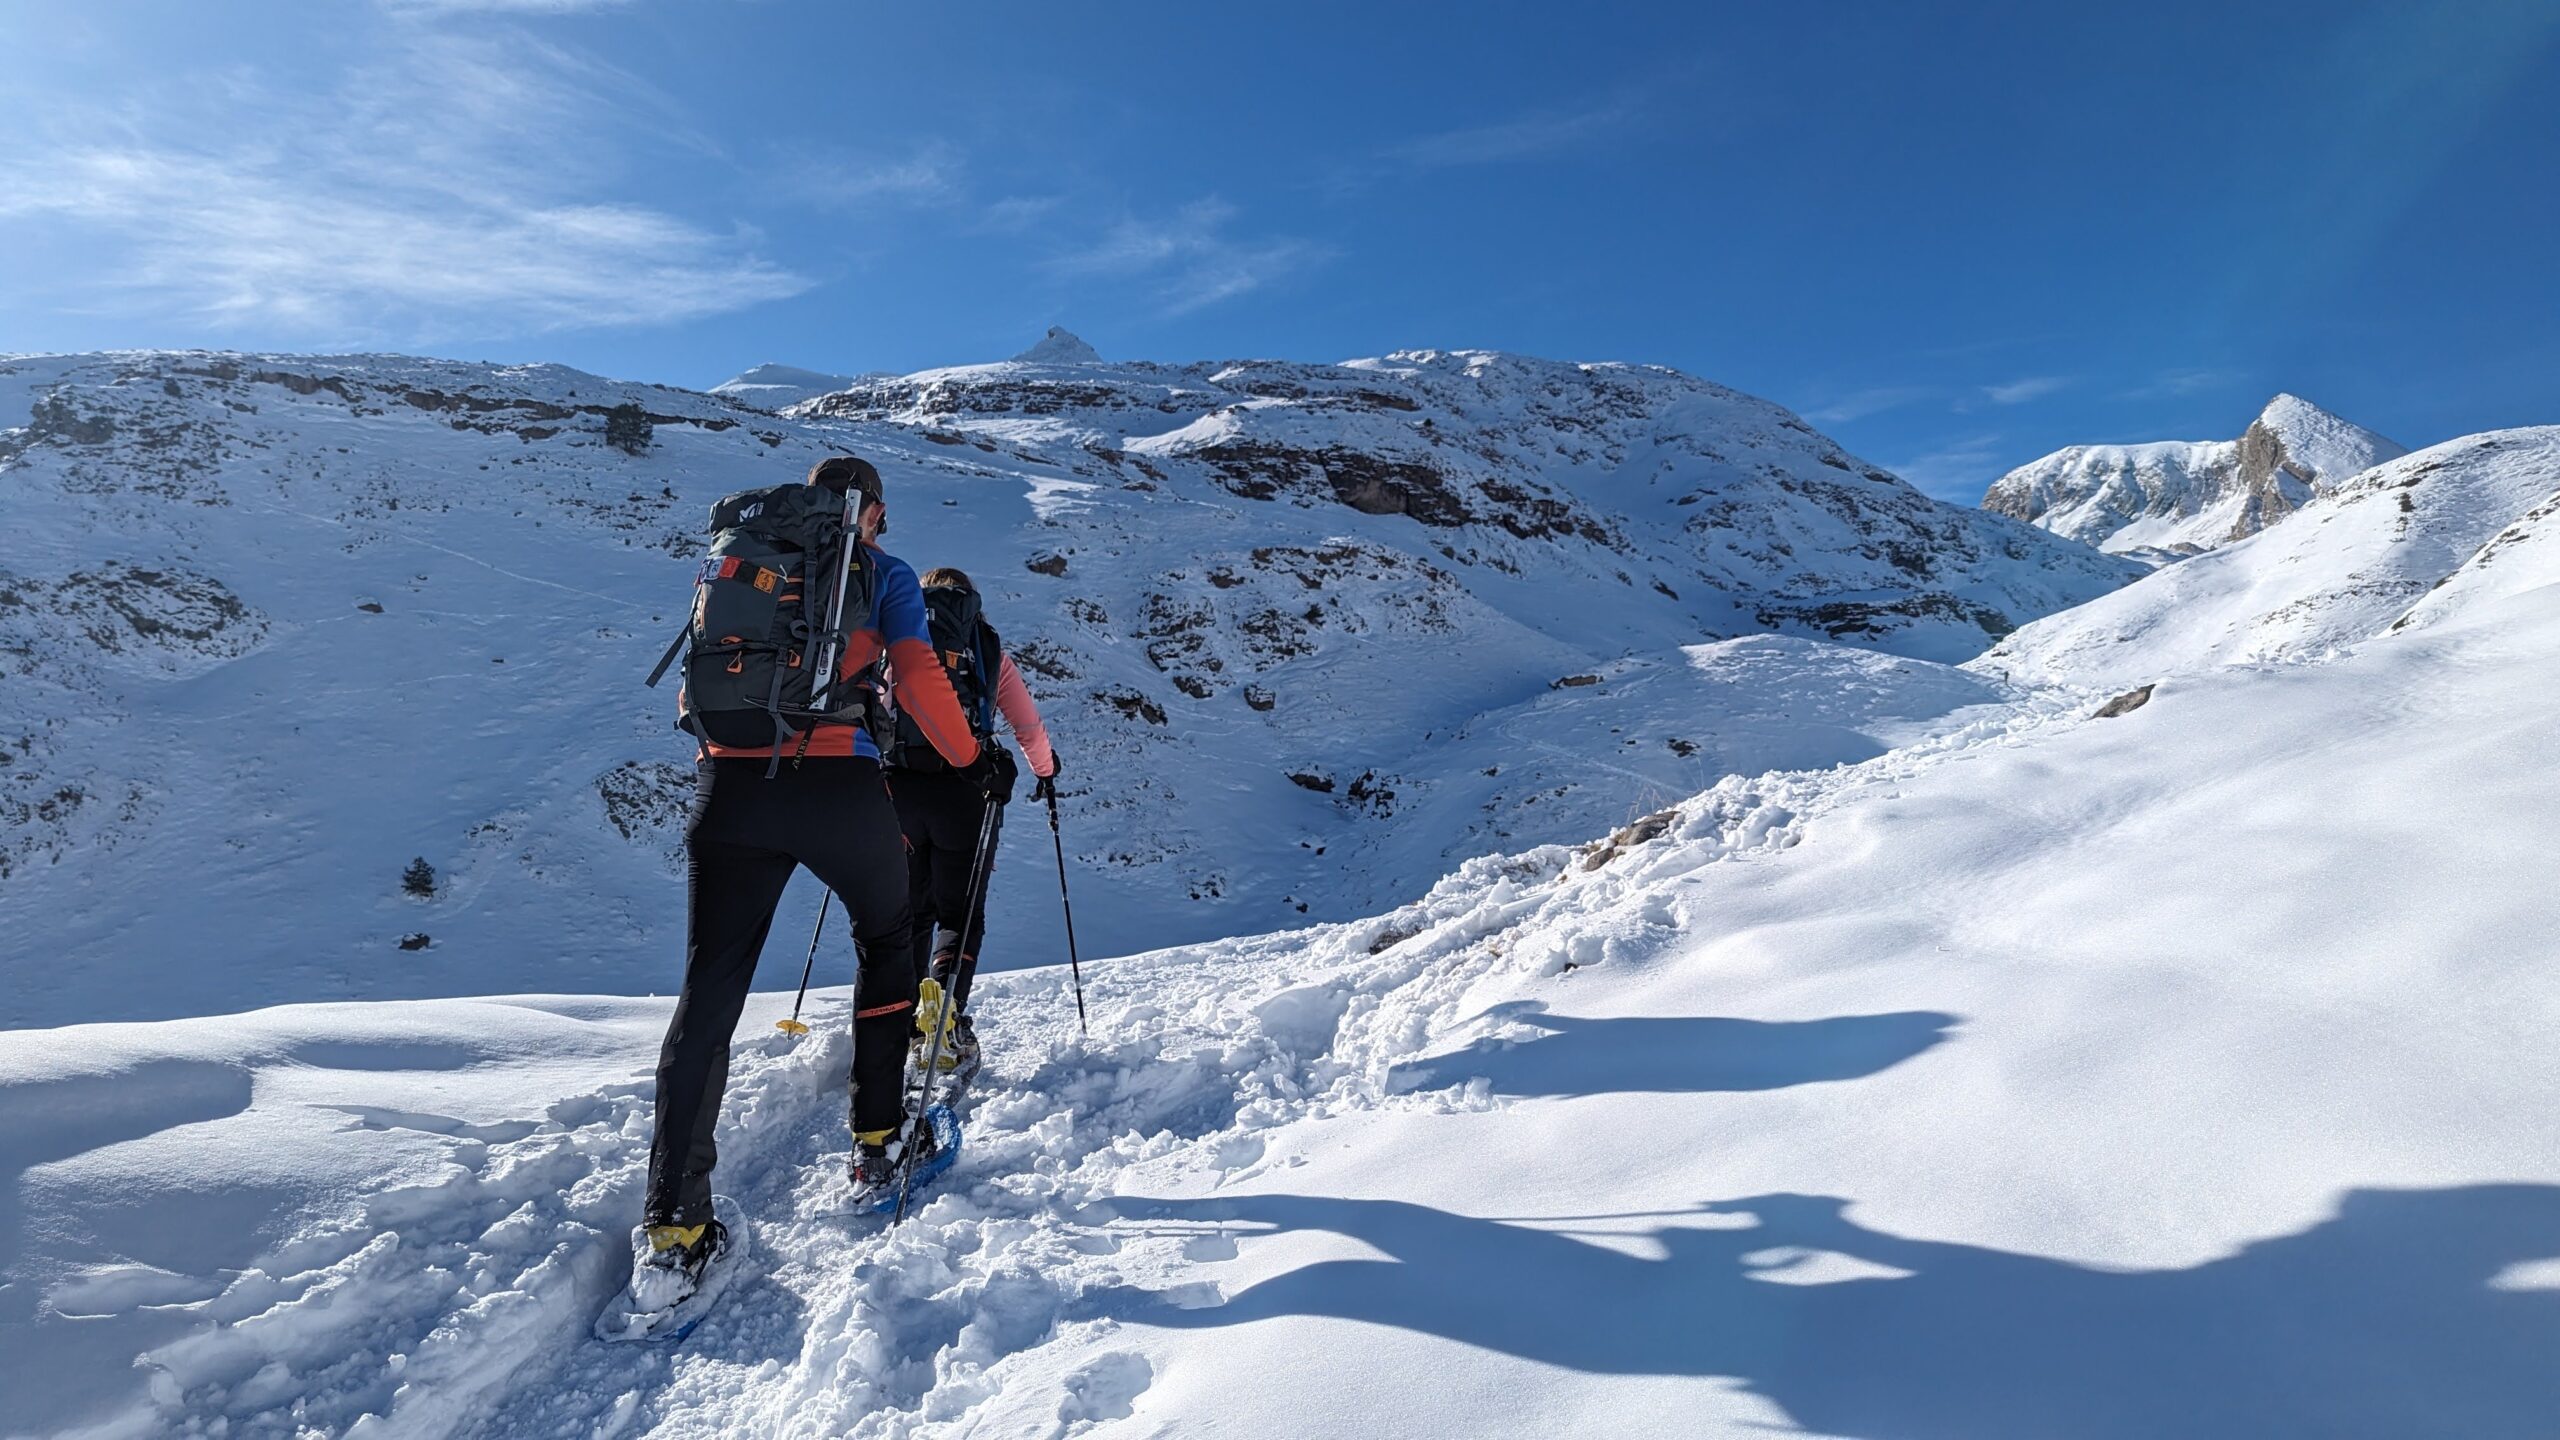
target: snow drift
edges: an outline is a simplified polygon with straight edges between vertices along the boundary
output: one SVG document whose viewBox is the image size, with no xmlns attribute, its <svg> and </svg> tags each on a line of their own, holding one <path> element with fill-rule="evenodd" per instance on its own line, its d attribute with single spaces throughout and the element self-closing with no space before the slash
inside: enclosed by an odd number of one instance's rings
<svg viewBox="0 0 2560 1440">
<path fill-rule="evenodd" d="M 782 996 L 751 1012 L 722 1133 L 723 1183 L 755 1216 L 768 1262 L 678 1351 L 596 1347 L 582 1321 L 613 1287 L 643 1150 L 654 1002 L 533 1000 L 287 1008 L 243 1017 L 15 1035 L 0 1078 L 0 1165 L 18 1176 L 4 1378 L 17 1425 L 92 1434 L 1139 1435 L 1187 1431 L 1532 1437 L 1578 1427 L 1632 1433 L 1989 1437 L 2538 1435 L 2560 1397 L 2560 1168 L 2539 1117 L 2560 1070 L 2544 1037 L 2560 1019 L 2535 938 L 2560 922 L 2540 869 L 2560 807 L 2544 675 L 2560 660 L 2560 610 L 2548 585 L 2497 595 L 2317 664 L 2194 672 L 2124 719 L 2088 720 L 2087 692 L 2050 692 L 1853 766 L 1730 779 L 1606 843 L 1470 862 L 1423 900 L 1369 920 L 1091 965 L 1096 1039 L 1081 1044 L 1055 973 L 989 976 L 983 1026 L 994 1039 L 965 1159 L 918 1217 L 893 1234 L 841 1218 L 843 996 L 822 996 L 817 1035 L 795 1044 L 765 1029 Z"/>
</svg>

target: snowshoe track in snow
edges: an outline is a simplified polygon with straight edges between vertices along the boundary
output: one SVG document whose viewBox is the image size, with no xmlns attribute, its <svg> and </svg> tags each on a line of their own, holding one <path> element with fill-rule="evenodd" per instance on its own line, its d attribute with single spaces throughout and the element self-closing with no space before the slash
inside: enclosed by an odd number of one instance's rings
<svg viewBox="0 0 2560 1440">
<path fill-rule="evenodd" d="M 896 1227 L 845 1218 L 847 1017 L 841 994 L 813 1001 L 810 1036 L 749 1038 L 737 1047 L 721 1127 L 720 1190 L 742 1204 L 756 1232 L 755 1255 L 681 1347 L 607 1345 L 589 1338 L 591 1319 L 627 1279 L 626 1236 L 638 1210 L 651 1110 L 645 1081 L 562 1099 L 535 1126 L 431 1124 L 452 1146 L 447 1179 L 374 1196 L 360 1225 L 299 1240 L 200 1307 L 225 1323 L 147 1352 L 150 1427 L 171 1434 L 513 1435 L 908 1435 L 969 1421 L 1002 1395 L 1010 1427 L 1030 1396 L 1058 1435 L 1129 1413 L 1153 1378 L 1144 1356 L 1087 1346 L 1121 1323 L 1090 1296 L 1155 1281 L 1179 1303 L 1216 1303 L 1216 1286 L 1182 1278 L 1233 1241 L 1119 1217 L 1111 1201 L 1124 1182 L 1231 1184 L 1270 1169 L 1264 1135 L 1285 1123 L 1383 1108 L 1481 1110 L 1497 1104 L 1480 1081 L 1419 1090 L 1393 1067 L 1463 1034 L 1492 1001 L 1582 965 L 1647 956 L 1680 928 L 1676 906 L 1644 895 L 1643 879 L 1677 854 L 1682 865 L 1791 844 L 1803 804 L 1788 776 L 1723 785 L 1682 807 L 1658 858 L 1642 846 L 1591 870 L 1566 846 L 1471 862 L 1422 901 L 1369 921 L 1175 951 L 1094 967 L 1095 1042 L 1076 1042 L 1071 1009 L 1045 971 L 986 976 L 983 1020 L 993 1045 L 967 1112 L 968 1150 Z M 1562 939 L 1521 946 L 1509 934 L 1530 920 Z M 1818 792 L 1845 771 L 1799 777 Z M 383 1113 L 358 1124 L 411 1123 Z"/>
</svg>

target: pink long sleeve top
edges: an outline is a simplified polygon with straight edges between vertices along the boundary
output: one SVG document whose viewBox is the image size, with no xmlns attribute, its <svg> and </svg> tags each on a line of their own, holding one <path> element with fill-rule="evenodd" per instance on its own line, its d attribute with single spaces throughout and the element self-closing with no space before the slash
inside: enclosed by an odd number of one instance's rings
<svg viewBox="0 0 2560 1440">
<path fill-rule="evenodd" d="M 1037 707 L 1011 656 L 1008 652 L 1002 658 L 995 699 L 1000 710 L 1037 777 L 1046 778 L 1056 773 L 1056 758 Z"/>
</svg>

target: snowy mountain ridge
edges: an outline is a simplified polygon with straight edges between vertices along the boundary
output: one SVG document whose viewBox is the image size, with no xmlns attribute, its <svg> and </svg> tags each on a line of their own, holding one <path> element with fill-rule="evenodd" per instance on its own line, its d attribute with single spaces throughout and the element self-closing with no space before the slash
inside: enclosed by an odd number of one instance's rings
<svg viewBox="0 0 2560 1440">
<path fill-rule="evenodd" d="M 711 387 L 707 393 L 723 396 L 762 410 L 779 411 L 799 402 L 855 384 L 860 377 L 831 374 L 767 362 Z"/>
<path fill-rule="evenodd" d="M 2396 631 L 2447 623 L 2481 601 L 2560 579 L 2544 569 L 2554 511 L 2560 511 L 2560 427 L 2539 427 L 2463 437 L 2372 467 L 2310 502 L 2281 526 L 2169 567 L 2119 591 L 2020 629 L 1968 668 L 2033 685 L 2128 686 L 2224 665 L 2319 662 Z"/>
<path fill-rule="evenodd" d="M 2150 553 L 2167 560 L 2193 554 L 2257 533 L 2371 466 L 2407 453 L 2405 448 L 2296 396 L 2279 393 L 2234 441 L 2071 446 L 2001 476 L 1986 492 L 1982 507 L 2118 553 Z"/>
<path fill-rule="evenodd" d="M 647 990 L 666 983 L 681 895 L 670 874 L 690 774 L 663 695 L 639 687 L 682 607 L 706 503 L 849 448 L 880 463 L 892 494 L 891 550 L 975 575 L 1069 758 L 1067 838 L 1087 945 L 1120 951 L 1369 912 L 1420 892 L 1463 857 L 1596 833 L 1733 772 L 1865 757 L 1997 692 L 1949 668 L 2019 622 L 2114 587 L 2139 569 L 2004 520 L 1929 501 L 1770 404 L 1663 370 L 1422 351 L 1353 365 L 1006 363 L 860 382 L 779 417 L 721 398 L 567 371 L 400 358 L 152 354 L 33 358 L 0 366 L 0 669 L 0 888 L 27 943 L 84 959 L 36 971 L 0 998 L 0 1024 L 196 1013 L 274 998 Z M 1029 884 L 999 887 L 989 965 L 1056 958 L 1055 896 Z M 136 987 L 129 957 L 204 950 L 209 963 Z M 638 455 L 603 443 L 606 415 L 629 405 L 654 427 Z M 421 857 L 439 878 L 423 900 L 395 883 Z M 92 901 L 130 873 L 191 877 Z"/>
</svg>

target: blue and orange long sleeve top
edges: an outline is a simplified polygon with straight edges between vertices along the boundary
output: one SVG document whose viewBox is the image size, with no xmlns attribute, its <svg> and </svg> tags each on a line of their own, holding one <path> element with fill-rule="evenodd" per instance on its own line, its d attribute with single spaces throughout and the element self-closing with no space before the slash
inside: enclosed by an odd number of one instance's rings
<svg viewBox="0 0 2560 1440">
<path fill-rule="evenodd" d="M 854 631 L 839 669 L 839 682 L 855 680 L 885 652 L 889 659 L 897 707 L 911 717 L 942 758 L 956 768 L 965 768 L 978 759 L 979 746 L 961 704 L 937 658 L 930 638 L 928 616 L 916 574 L 908 564 L 873 545 L 869 547 L 876 571 L 870 622 Z M 870 735 L 861 726 L 819 725 L 810 733 L 805 752 L 795 740 L 784 747 L 786 753 L 812 756 L 880 758 Z M 769 757 L 774 747 L 729 747 L 712 745 L 709 752 L 718 757 Z"/>
</svg>

